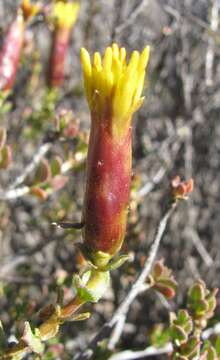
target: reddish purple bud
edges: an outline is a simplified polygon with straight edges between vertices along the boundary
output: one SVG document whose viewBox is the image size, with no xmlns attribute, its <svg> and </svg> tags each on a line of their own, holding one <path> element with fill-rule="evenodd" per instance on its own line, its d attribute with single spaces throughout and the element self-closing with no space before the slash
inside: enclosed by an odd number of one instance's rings
<svg viewBox="0 0 220 360">
<path fill-rule="evenodd" d="M 51 50 L 49 64 L 48 78 L 48 82 L 49 86 L 56 87 L 60 87 L 64 80 L 64 76 L 65 62 L 68 50 L 71 31 L 78 16 L 79 8 L 79 3 L 75 2 L 68 2 L 58 1 L 53 5 L 51 17 L 53 21 L 54 29 Z"/>
<path fill-rule="evenodd" d="M 61 86 L 64 80 L 64 73 L 65 61 L 68 49 L 69 44 L 70 30 L 67 28 L 56 29 L 53 35 L 53 38 L 51 50 L 49 66 L 49 75 L 48 73 L 49 79 L 49 85 L 53 87 L 57 87 Z"/>
<path fill-rule="evenodd" d="M 0 90 L 9 90 L 13 87 L 16 77 L 17 70 L 20 58 L 20 55 L 24 39 L 24 20 L 22 14 L 19 12 L 14 21 L 12 22 L 4 39 L 2 49 L 0 53 Z"/>
</svg>

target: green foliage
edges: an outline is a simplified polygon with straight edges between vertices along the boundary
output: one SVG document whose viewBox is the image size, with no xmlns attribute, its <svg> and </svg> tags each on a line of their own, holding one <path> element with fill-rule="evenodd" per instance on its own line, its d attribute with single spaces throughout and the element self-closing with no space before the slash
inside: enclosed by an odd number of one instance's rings
<svg viewBox="0 0 220 360">
<path fill-rule="evenodd" d="M 170 329 L 165 327 L 163 324 L 158 324 L 156 325 L 155 325 L 150 334 L 150 339 L 149 337 L 150 343 L 150 344 L 158 348 L 165 346 L 170 340 L 171 336 L 170 335 Z"/>
<path fill-rule="evenodd" d="M 177 283 L 174 278 L 172 274 L 172 271 L 165 266 L 162 259 L 159 261 L 155 262 L 153 269 L 150 276 L 149 277 L 150 286 L 154 289 L 159 292 L 165 297 L 168 299 L 172 299 L 175 296 L 177 288 Z"/>
<path fill-rule="evenodd" d="M 212 289 L 214 290 L 210 291 L 206 288 L 206 284 L 202 281 L 200 280 L 195 284 L 191 287 L 188 293 L 188 297 L 187 304 L 188 302 L 188 307 L 196 324 L 196 326 L 202 329 L 202 328 L 206 327 L 207 321 L 209 319 L 213 316 L 216 305 L 216 295 L 218 291 L 217 289 Z"/>
<path fill-rule="evenodd" d="M 24 325 L 24 332 L 22 338 L 22 339 L 34 353 L 38 354 L 42 354 L 44 350 L 44 346 L 41 341 L 39 332 L 37 329 L 33 332 L 29 323 L 29 322 L 26 321 Z"/>
<path fill-rule="evenodd" d="M 87 271 L 80 277 L 76 274 L 73 279 L 75 288 L 80 299 L 81 299 L 85 302 L 97 302 L 102 298 L 109 286 L 110 280 L 110 275 L 108 271 L 101 271 L 94 269 L 90 269 L 92 270 Z"/>
<path fill-rule="evenodd" d="M 171 312 L 170 319 L 170 335 L 174 349 L 172 358 L 176 360 L 194 360 L 198 358 L 202 360 L 218 360 L 218 342 L 213 346 L 208 340 L 203 343 L 201 330 L 207 326 L 207 320 L 211 318 L 214 314 L 214 310 L 216 305 L 216 298 L 217 290 L 215 289 L 211 291 L 207 289 L 206 284 L 200 280 L 191 286 L 188 292 L 187 301 L 187 309 L 182 309 L 177 312 L 177 315 Z"/>
</svg>

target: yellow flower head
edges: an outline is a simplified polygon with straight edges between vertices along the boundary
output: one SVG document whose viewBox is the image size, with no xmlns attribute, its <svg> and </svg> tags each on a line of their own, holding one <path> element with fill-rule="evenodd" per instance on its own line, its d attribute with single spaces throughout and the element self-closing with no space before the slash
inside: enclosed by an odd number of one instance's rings
<svg viewBox="0 0 220 360">
<path fill-rule="evenodd" d="M 52 19 L 53 17 L 56 26 L 60 28 L 72 28 L 76 21 L 78 16 L 79 10 L 79 3 L 75 2 L 76 3 L 69 2 L 57 1 L 53 6 L 52 15 Z"/>
<path fill-rule="evenodd" d="M 39 11 L 41 10 L 42 6 L 40 3 L 31 4 L 30 1 L 31 0 L 22 0 L 21 8 L 24 15 L 25 19 L 29 19 L 38 14 Z"/>
<path fill-rule="evenodd" d="M 119 48 L 117 44 L 113 44 L 111 47 L 107 47 L 102 58 L 99 52 L 94 52 L 93 60 L 92 62 L 89 54 L 86 49 L 82 48 L 81 51 L 81 60 L 84 78 L 85 89 L 87 98 L 91 112 L 93 112 L 95 108 L 98 113 L 108 111 L 105 109 L 110 107 L 111 116 L 119 121 L 129 121 L 132 115 L 141 105 L 144 98 L 141 97 L 144 85 L 145 73 L 149 58 L 150 49 L 148 46 L 140 53 L 134 50 L 128 62 L 126 60 L 126 52 L 125 48 Z"/>
</svg>

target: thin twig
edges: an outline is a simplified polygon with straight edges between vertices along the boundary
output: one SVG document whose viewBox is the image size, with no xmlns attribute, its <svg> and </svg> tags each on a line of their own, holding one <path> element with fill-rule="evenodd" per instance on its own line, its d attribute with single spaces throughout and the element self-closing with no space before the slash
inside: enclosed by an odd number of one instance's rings
<svg viewBox="0 0 220 360">
<path fill-rule="evenodd" d="M 164 354 L 166 354 L 172 352 L 173 348 L 171 343 L 169 343 L 164 346 L 165 347 L 158 348 L 151 346 L 141 351 L 131 351 L 129 350 L 120 352 L 116 354 L 111 356 L 109 360 L 136 360 L 140 359 L 144 357 L 154 356 L 158 356 Z"/>
<path fill-rule="evenodd" d="M 112 36 L 113 39 L 122 32 L 122 31 L 133 23 L 137 17 L 143 10 L 148 4 L 148 0 L 143 0 L 138 3 L 138 4 L 131 12 L 125 20 L 119 25 L 115 28 L 113 33 Z"/>
<path fill-rule="evenodd" d="M 24 170 L 21 175 L 16 178 L 14 182 L 10 185 L 10 189 L 15 189 L 17 186 L 23 184 L 26 179 L 34 170 L 40 162 L 42 159 L 50 149 L 52 147 L 52 143 L 50 142 L 48 142 L 41 145 L 40 146 L 37 151 L 32 160 L 27 166 Z"/>
<path fill-rule="evenodd" d="M 197 16 L 196 16 L 189 12 L 182 14 L 176 9 L 168 5 L 167 5 L 162 6 L 162 7 L 166 13 L 170 14 L 172 16 L 178 21 L 182 19 L 183 17 L 190 21 L 192 23 L 197 25 L 203 29 L 205 30 L 206 34 L 217 40 L 220 36 L 220 32 L 218 29 L 214 31 L 211 28 L 207 23 Z"/>
<path fill-rule="evenodd" d="M 200 255 L 207 267 L 209 267 L 213 265 L 214 261 L 206 249 L 201 240 L 199 236 L 197 231 L 192 227 L 186 229 L 186 237 L 190 238 L 190 239 L 194 245 Z"/>
<path fill-rule="evenodd" d="M 87 350 L 82 352 L 78 354 L 73 358 L 76 360 L 86 360 L 91 358 L 100 341 L 109 336 L 113 328 L 119 323 L 120 329 L 118 325 L 117 335 L 119 340 L 119 330 L 122 329 L 123 331 L 122 322 L 125 322 L 127 314 L 131 305 L 137 296 L 146 288 L 144 285 L 147 278 L 151 270 L 151 268 L 156 257 L 161 240 L 166 228 L 169 219 L 175 207 L 175 204 L 170 204 L 164 215 L 160 221 L 156 234 L 155 238 L 150 248 L 149 255 L 140 274 L 123 301 L 122 302 L 111 319 L 101 329 L 95 337 L 88 346 Z"/>
<path fill-rule="evenodd" d="M 25 196 L 23 195 L 27 195 L 29 193 L 30 189 L 28 186 L 23 186 L 18 188 L 12 189 L 10 189 L 3 192 L 2 190 L 0 193 L 0 200 L 6 201 L 7 200 L 13 200 Z"/>
<path fill-rule="evenodd" d="M 25 253 L 11 256 L 8 260 L 6 260 L 4 264 L 0 266 L 0 270 L 1 276 L 7 275 L 18 266 L 27 262 L 28 261 L 30 261 L 30 257 L 37 254 L 37 253 L 41 253 L 43 249 L 53 242 L 58 241 L 62 238 L 56 236 L 52 237 L 52 235 L 45 243 L 45 239 L 34 247 L 26 252 Z"/>
<path fill-rule="evenodd" d="M 206 55 L 205 70 L 205 74 L 206 86 L 212 86 L 213 84 L 213 70 L 214 60 L 215 52 L 214 54 L 215 45 L 215 41 L 211 36 L 208 41 L 208 45 Z M 215 32 L 218 30 L 219 14 L 219 1 L 217 0 L 212 0 L 211 17 L 210 26 L 211 30 Z"/>
<path fill-rule="evenodd" d="M 166 172 L 166 169 L 161 167 L 154 176 L 151 181 L 147 182 L 146 184 L 137 191 L 137 194 L 138 198 L 141 198 L 145 196 L 150 193 L 153 189 L 162 179 Z"/>
<path fill-rule="evenodd" d="M 6 190 L 3 192 L 2 190 L 0 193 L 0 200 L 6 201 L 9 200 L 14 200 L 18 198 L 22 197 L 26 195 L 30 192 L 30 187 L 26 186 L 20 186 L 22 187 Z M 74 164 L 74 160 L 72 160 L 70 159 L 63 163 L 61 167 L 61 174 L 65 174 L 66 173 L 72 168 Z M 80 162 L 84 160 L 83 156 L 81 160 L 80 158 Z"/>
</svg>

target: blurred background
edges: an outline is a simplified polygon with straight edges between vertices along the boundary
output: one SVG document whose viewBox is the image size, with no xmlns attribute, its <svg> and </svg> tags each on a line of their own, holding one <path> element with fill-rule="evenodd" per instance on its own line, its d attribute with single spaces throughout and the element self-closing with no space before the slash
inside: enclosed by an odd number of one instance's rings
<svg viewBox="0 0 220 360">
<path fill-rule="evenodd" d="M 168 312 L 184 305 L 186 291 L 195 279 L 202 278 L 210 288 L 219 286 L 220 253 L 219 249 L 220 217 L 220 60 L 219 0 L 111 0 L 81 0 L 78 19 L 71 33 L 70 44 L 65 65 L 65 80 L 59 91 L 47 88 L 48 64 L 53 31 L 51 25 L 46 23 L 41 15 L 35 17 L 26 28 L 25 43 L 14 87 L 8 96 L 0 98 L 0 126 L 7 129 L 7 143 L 12 153 L 12 162 L 0 172 L 0 299 L 1 317 L 8 335 L 16 335 L 27 316 L 31 319 L 41 307 L 56 300 L 57 288 L 64 288 L 66 300 L 73 295 L 72 274 L 81 268 L 83 261 L 76 244 L 82 239 L 80 231 L 65 231 L 50 224 L 55 221 L 79 222 L 81 218 L 85 178 L 85 158 L 90 124 L 89 111 L 85 100 L 79 56 L 80 47 L 84 46 L 91 52 L 102 51 L 114 41 L 127 49 L 128 55 L 133 49 L 142 50 L 145 45 L 151 45 L 151 55 L 145 91 L 145 103 L 135 117 L 133 125 L 133 185 L 126 242 L 123 250 L 134 254 L 134 260 L 112 273 L 112 285 L 105 298 L 98 304 L 87 308 L 92 310 L 92 318 L 84 322 L 65 325 L 57 338 L 49 344 L 44 359 L 71 359 L 76 351 L 85 347 L 91 337 L 110 316 L 123 298 L 139 272 L 146 258 L 163 210 L 165 198 L 171 178 L 178 174 L 184 179 L 195 178 L 195 189 L 189 200 L 179 205 L 170 222 L 158 254 L 173 271 L 180 286 L 176 298 L 169 303 L 152 291 L 138 297 L 131 309 L 118 349 L 142 349 L 151 343 L 151 333 L 156 324 L 168 324 Z M 20 1 L 0 0 L 1 43 L 9 25 L 15 16 Z M 71 125 L 62 137 L 57 136 L 60 120 L 70 118 Z M 54 180 L 55 166 L 59 166 L 59 177 Z M 214 321 L 218 321 L 218 312 Z"/>
</svg>

